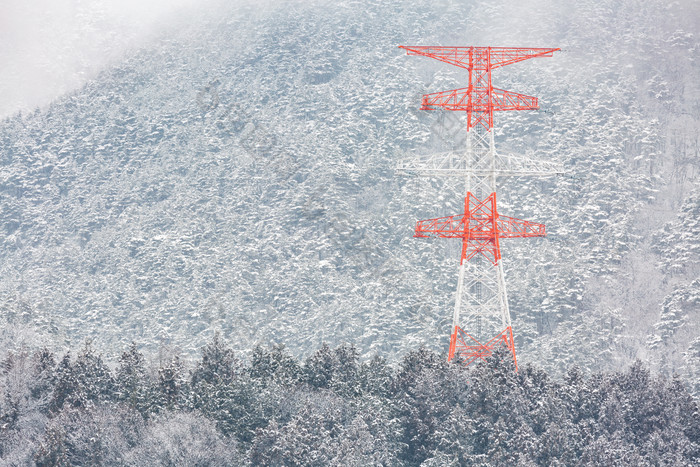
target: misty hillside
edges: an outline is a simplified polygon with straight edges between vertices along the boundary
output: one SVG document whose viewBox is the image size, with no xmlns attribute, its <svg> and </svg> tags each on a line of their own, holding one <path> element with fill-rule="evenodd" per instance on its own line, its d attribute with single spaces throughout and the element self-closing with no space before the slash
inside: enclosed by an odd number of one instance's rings
<svg viewBox="0 0 700 467">
<path fill-rule="evenodd" d="M 572 6 L 553 1 L 461 2 L 284 2 L 280 6 L 213 3 L 100 74 L 82 88 L 34 112 L 12 116 L 0 123 L 0 309 L 9 322 L 31 326 L 52 342 L 75 346 L 88 337 L 114 351 L 132 341 L 148 352 L 166 344 L 192 354 L 218 330 L 240 351 L 261 344 L 284 343 L 295 354 L 307 355 L 322 343 L 352 342 L 363 357 L 377 352 L 396 357 L 422 344 L 436 350 L 446 349 L 459 254 L 457 242 L 412 239 L 415 220 L 461 213 L 464 189 L 458 182 L 398 177 L 393 170 L 402 157 L 463 147 L 464 124 L 456 114 L 418 111 L 421 94 L 465 86 L 463 71 L 422 57 L 406 57 L 397 45 L 471 45 L 561 47 L 564 52 L 500 69 L 493 74 L 495 86 L 539 97 L 541 112 L 499 113 L 495 120 L 497 150 L 562 162 L 568 174 L 555 179 L 506 181 L 498 195 L 501 213 L 547 224 L 548 238 L 504 241 L 503 252 L 518 358 L 558 372 L 575 362 L 587 370 L 616 369 L 640 357 L 666 373 L 681 373 L 700 391 L 700 187 L 700 101 L 698 57 L 700 10 L 694 1 L 582 1 Z"/>
</svg>

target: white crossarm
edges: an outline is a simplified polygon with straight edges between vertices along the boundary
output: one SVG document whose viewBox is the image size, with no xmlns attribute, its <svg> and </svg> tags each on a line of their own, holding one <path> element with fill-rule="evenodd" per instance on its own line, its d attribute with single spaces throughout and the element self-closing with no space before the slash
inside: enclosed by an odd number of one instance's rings
<svg viewBox="0 0 700 467">
<path fill-rule="evenodd" d="M 468 175 L 486 176 L 491 174 L 491 167 L 468 168 L 468 160 L 465 154 L 453 152 L 446 152 L 420 156 L 416 158 L 402 161 L 397 167 L 396 172 L 401 175 L 409 175 L 435 177 L 447 176 L 456 177 L 462 177 Z M 560 163 L 552 161 L 542 161 L 520 156 L 496 154 L 494 172 L 496 177 L 521 176 L 551 176 L 565 173 L 563 167 Z"/>
</svg>

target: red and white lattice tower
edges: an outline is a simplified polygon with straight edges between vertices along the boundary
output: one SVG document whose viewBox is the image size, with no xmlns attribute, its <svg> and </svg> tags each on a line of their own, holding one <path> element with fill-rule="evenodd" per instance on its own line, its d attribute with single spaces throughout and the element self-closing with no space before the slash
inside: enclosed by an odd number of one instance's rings
<svg viewBox="0 0 700 467">
<path fill-rule="evenodd" d="M 412 55 L 424 55 L 466 69 L 469 74 L 468 88 L 423 95 L 421 110 L 440 109 L 467 112 L 467 130 L 466 149 L 462 154 L 454 152 L 432 155 L 403 163 L 398 168 L 399 173 L 428 176 L 463 177 L 466 182 L 465 209 L 463 214 L 417 222 L 415 237 L 459 238 L 463 241 L 448 358 L 457 360 L 466 365 L 490 355 L 498 345 L 505 346 L 512 354 L 516 369 L 517 364 L 499 241 L 503 238 L 524 237 L 540 237 L 545 235 L 544 225 L 502 216 L 497 212 L 496 191 L 497 178 L 507 176 L 549 176 L 563 172 L 557 162 L 539 161 L 511 155 L 500 155 L 495 151 L 493 128 L 493 111 L 538 109 L 537 98 L 492 87 L 491 73 L 494 69 L 536 57 L 550 57 L 559 48 L 451 47 L 419 46 L 399 46 Z"/>
</svg>

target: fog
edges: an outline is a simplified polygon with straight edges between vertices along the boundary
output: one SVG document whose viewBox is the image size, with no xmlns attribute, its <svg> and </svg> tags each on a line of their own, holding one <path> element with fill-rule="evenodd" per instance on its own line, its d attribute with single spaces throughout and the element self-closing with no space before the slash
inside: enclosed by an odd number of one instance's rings
<svg viewBox="0 0 700 467">
<path fill-rule="evenodd" d="M 0 117 L 6 117 L 20 111 L 25 112 L 47 104 L 57 97 L 78 88 L 110 64 L 124 56 L 127 51 L 146 45 L 167 30 L 186 20 L 188 13 L 202 2 L 194 0 L 95 0 L 91 1 L 69 0 L 5 0 L 0 3 L 0 89 Z"/>
</svg>

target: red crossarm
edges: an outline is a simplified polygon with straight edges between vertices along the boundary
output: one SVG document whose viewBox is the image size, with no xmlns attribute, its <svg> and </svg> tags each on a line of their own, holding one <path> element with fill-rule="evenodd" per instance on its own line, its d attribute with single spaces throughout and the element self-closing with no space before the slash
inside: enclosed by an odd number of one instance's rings
<svg viewBox="0 0 700 467">
<path fill-rule="evenodd" d="M 474 56 L 488 53 L 490 61 L 490 69 L 494 69 L 536 57 L 552 57 L 553 52 L 561 50 L 558 48 L 523 48 L 501 47 L 462 47 L 428 46 L 398 46 L 401 48 L 407 50 L 407 55 L 423 55 L 466 69 L 470 69 L 470 60 L 473 64 Z"/>
<path fill-rule="evenodd" d="M 497 220 L 499 236 L 502 238 L 514 238 L 537 237 L 546 237 L 545 226 L 546 225 L 500 215 Z"/>
<path fill-rule="evenodd" d="M 468 88 L 463 88 L 454 90 L 427 94 L 423 96 L 421 110 L 434 110 L 438 108 L 455 111 L 470 111 L 487 112 L 490 104 L 494 111 L 527 110 L 534 110 L 538 109 L 538 98 L 495 88 L 493 88 L 490 97 L 486 91 L 481 97 L 477 93 L 472 93 L 472 97 L 476 94 L 476 98 L 469 99 L 470 94 Z"/>
<path fill-rule="evenodd" d="M 550 57 L 559 48 L 520 48 L 498 47 L 452 47 L 430 46 L 399 46 L 407 51 L 408 55 L 423 55 L 469 70 L 468 87 L 449 91 L 440 92 L 424 95 L 421 110 L 432 110 L 440 108 L 453 111 L 465 111 L 467 115 L 467 130 L 477 127 L 481 127 L 488 131 L 493 127 L 493 111 L 532 110 L 539 108 L 537 98 L 492 87 L 491 70 L 536 57 Z"/>
<path fill-rule="evenodd" d="M 485 256 L 495 265 L 501 258 L 499 238 L 545 237 L 545 225 L 520 219 L 499 215 L 497 211 L 496 194 L 493 193 L 483 200 L 479 199 L 470 192 L 465 199 L 465 214 L 418 221 L 416 225 L 414 237 L 423 238 L 431 237 L 440 238 L 459 238 L 463 239 L 461 262 L 469 260 L 479 253 Z"/>
</svg>

